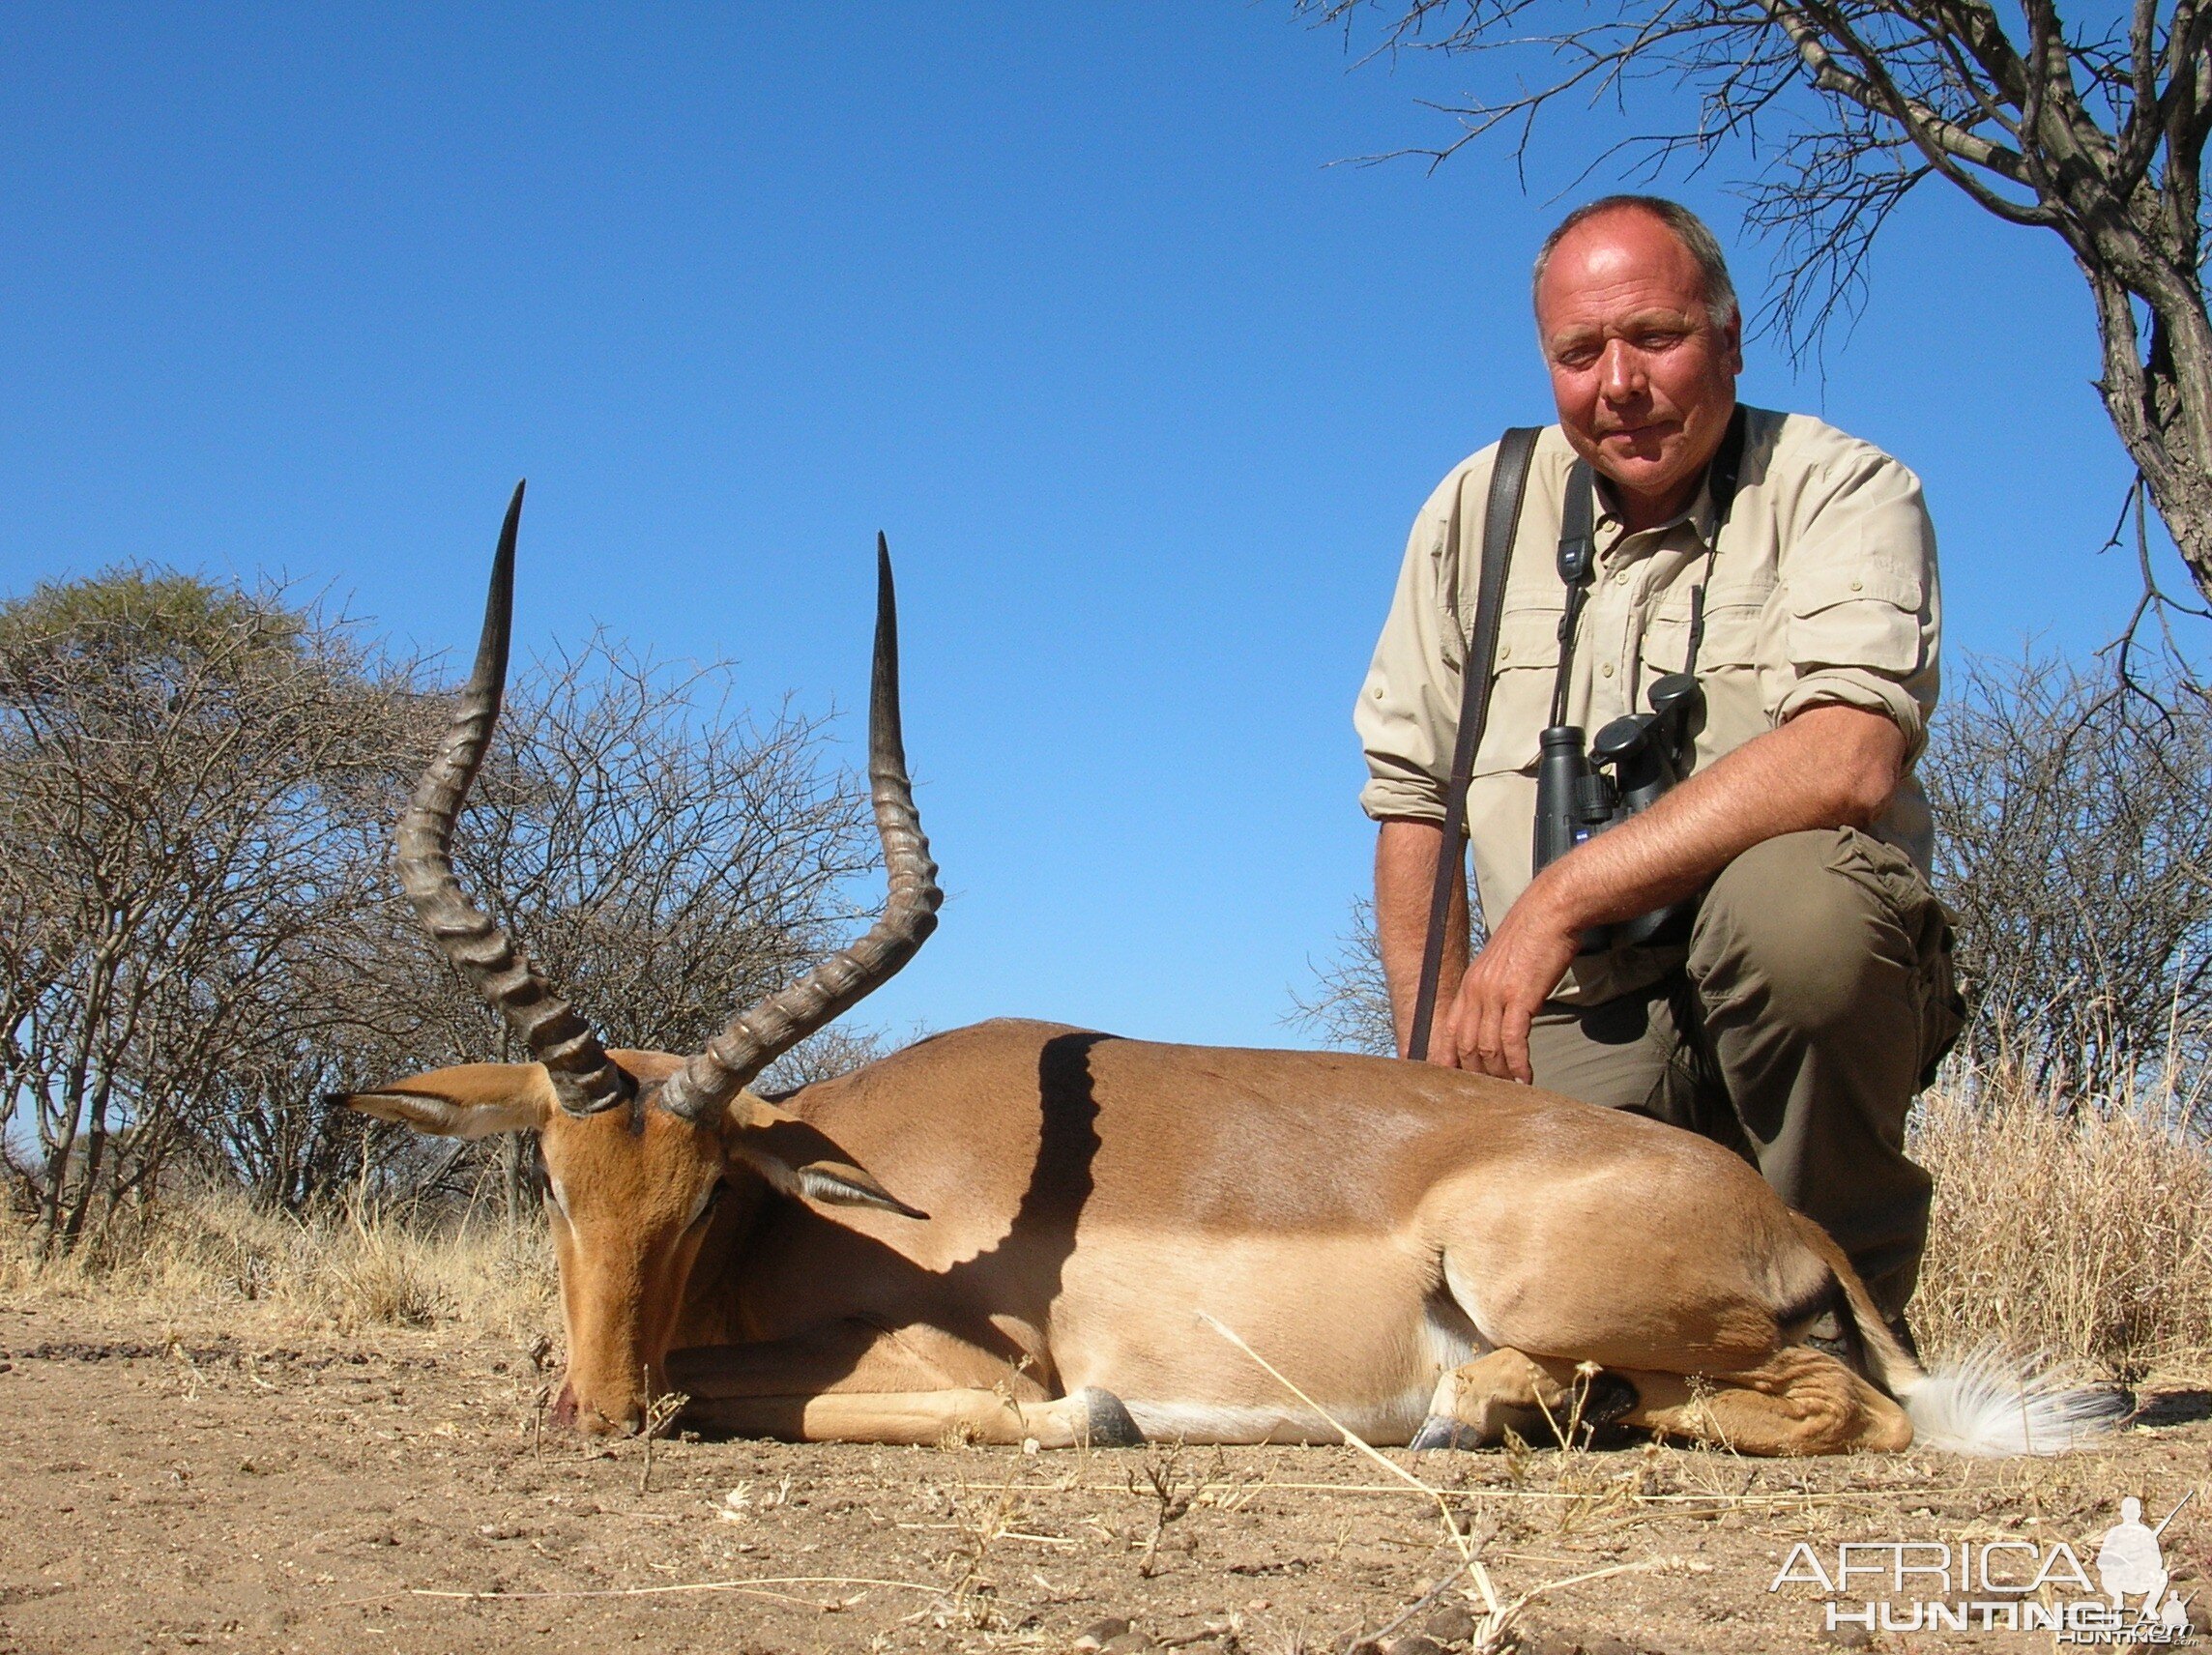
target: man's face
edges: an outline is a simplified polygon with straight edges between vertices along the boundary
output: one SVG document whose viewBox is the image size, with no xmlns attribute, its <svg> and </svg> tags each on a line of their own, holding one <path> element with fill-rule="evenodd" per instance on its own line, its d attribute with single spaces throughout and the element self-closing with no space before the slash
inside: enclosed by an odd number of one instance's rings
<svg viewBox="0 0 2212 1655">
<path fill-rule="evenodd" d="M 1626 208 L 1601 214 L 1572 229 L 1555 247 L 1536 293 L 1537 322 L 1563 430 L 1575 450 L 1616 487 L 1633 528 L 1664 521 L 1689 505 L 1704 467 L 1720 444 L 1734 405 L 1734 380 L 1741 369 L 1740 324 L 1713 327 L 1705 309 L 1702 271 L 1668 225 L 1644 211 Z"/>
</svg>

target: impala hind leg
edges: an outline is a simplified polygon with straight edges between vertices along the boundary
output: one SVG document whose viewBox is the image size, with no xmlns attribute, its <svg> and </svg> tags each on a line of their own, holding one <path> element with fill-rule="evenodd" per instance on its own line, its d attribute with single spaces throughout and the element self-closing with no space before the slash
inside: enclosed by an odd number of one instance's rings
<svg viewBox="0 0 2212 1655">
<path fill-rule="evenodd" d="M 1534 1357 L 1510 1348 L 1495 1350 L 1445 1374 L 1437 1386 L 1428 1417 L 1410 1445 L 1415 1449 L 1478 1447 L 1499 1444 L 1508 1429 L 1527 1440 L 1556 1440 L 1615 1420 L 1636 1404 L 1636 1392 L 1617 1377 L 1603 1371 L 1586 1373 L 1572 1360 Z"/>
<path fill-rule="evenodd" d="M 1638 1402 L 1621 1415 L 1621 1423 L 1648 1430 L 1661 1437 L 1703 1441 L 1749 1455 L 1784 1457 L 1856 1452 L 1901 1452 L 1910 1444 L 1913 1431 L 1902 1407 L 1832 1355 L 1805 1345 L 1783 1348 L 1755 1369 L 1706 1376 L 1632 1372 L 1624 1376 L 1638 1392 Z"/>
</svg>

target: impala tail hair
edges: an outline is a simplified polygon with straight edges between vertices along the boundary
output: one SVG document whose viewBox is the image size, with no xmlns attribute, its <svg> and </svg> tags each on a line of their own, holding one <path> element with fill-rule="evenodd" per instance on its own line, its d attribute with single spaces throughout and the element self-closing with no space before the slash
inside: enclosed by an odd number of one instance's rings
<svg viewBox="0 0 2212 1655">
<path fill-rule="evenodd" d="M 2114 1430 L 2132 1410 L 2131 1398 L 2119 1387 L 2081 1383 L 2062 1368 L 2051 1367 L 2039 1354 L 2021 1355 L 1988 1344 L 1923 1376 L 1899 1397 L 1913 1426 L 1916 1445 L 1968 1456 L 1998 1457 L 2058 1454 L 2088 1446 Z"/>
</svg>

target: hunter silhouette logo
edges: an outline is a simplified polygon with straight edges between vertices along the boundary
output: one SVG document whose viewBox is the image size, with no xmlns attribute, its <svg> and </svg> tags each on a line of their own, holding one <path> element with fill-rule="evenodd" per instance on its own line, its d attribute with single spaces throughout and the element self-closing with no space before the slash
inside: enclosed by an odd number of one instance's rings
<svg viewBox="0 0 2212 1655">
<path fill-rule="evenodd" d="M 2141 1522 L 2141 1502 L 2132 1495 L 2121 1500 L 2121 1521 L 2107 1531 L 2098 1550 L 2096 1564 L 2100 1581 L 2115 1611 L 2124 1608 L 2126 1598 L 2140 1596 L 2140 1614 L 2155 1617 L 2160 1626 L 2187 1631 L 2186 1603 L 2167 1589 L 2171 1576 L 2165 1566 L 2160 1537 L 2190 1496 L 2186 1495 L 2154 1529 Z"/>
<path fill-rule="evenodd" d="M 2019 1538 L 1989 1540 L 1876 1540 L 1840 1543 L 1827 1557 L 1803 1541 L 1794 1545 L 1766 1589 L 1773 1593 L 1790 1585 L 1812 1586 L 1828 1597 L 1821 1606 L 1825 1631 L 1854 1626 L 1873 1631 L 2045 1631 L 2059 1644 L 2164 1648 L 2193 1642 L 2187 1600 L 2173 1590 L 2161 1537 L 2193 1497 L 2192 1490 L 2153 1526 L 2144 1521 L 2141 1499 L 2130 1495 L 2119 1501 L 2119 1517 L 2091 1548 Z M 2081 1558 L 2093 1555 L 2095 1581 Z"/>
</svg>

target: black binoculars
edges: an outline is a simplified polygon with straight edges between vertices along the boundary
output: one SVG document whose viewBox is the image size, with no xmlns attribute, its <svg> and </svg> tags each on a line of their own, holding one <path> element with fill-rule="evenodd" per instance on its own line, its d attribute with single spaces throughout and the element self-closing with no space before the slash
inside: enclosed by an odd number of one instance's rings
<svg viewBox="0 0 2212 1655">
<path fill-rule="evenodd" d="M 1650 687 L 1650 712 L 1624 714 L 1604 726 L 1586 751 L 1582 728 L 1557 724 L 1541 731 L 1532 863 L 1537 872 L 1593 835 L 1649 807 L 1684 775 L 1704 705 L 1702 687 L 1690 673 L 1661 676 Z M 1614 946 L 1670 943 L 1686 937 L 1697 900 L 1687 898 L 1638 917 L 1586 933 L 1581 951 L 1591 954 Z"/>
</svg>

